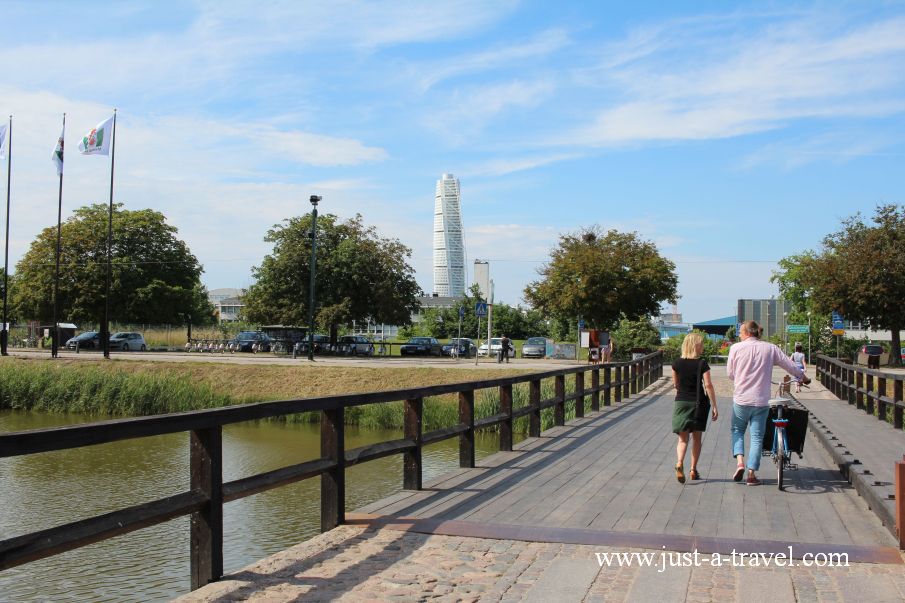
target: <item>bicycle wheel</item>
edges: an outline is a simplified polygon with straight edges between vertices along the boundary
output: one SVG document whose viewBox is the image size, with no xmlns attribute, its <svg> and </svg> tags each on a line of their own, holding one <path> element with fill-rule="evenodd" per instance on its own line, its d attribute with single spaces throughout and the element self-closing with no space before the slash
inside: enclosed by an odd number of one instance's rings
<svg viewBox="0 0 905 603">
<path fill-rule="evenodd" d="M 781 490 L 783 489 L 784 468 L 786 464 L 784 434 L 784 430 L 777 429 L 776 440 L 777 470 L 778 489 Z"/>
</svg>

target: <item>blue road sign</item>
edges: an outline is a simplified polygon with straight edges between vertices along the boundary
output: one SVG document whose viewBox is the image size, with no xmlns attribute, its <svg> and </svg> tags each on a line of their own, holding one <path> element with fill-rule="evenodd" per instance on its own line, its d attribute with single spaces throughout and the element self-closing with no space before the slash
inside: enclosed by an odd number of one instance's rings
<svg viewBox="0 0 905 603">
<path fill-rule="evenodd" d="M 464 318 L 465 313 L 465 309 L 464 306 L 460 306 L 459 309 L 459 316 L 460 320 Z"/>
<path fill-rule="evenodd" d="M 586 324 L 584 320 L 579 320 L 578 323 L 578 328 L 580 329 L 584 329 Z"/>
<path fill-rule="evenodd" d="M 477 302 L 475 305 L 475 317 L 487 317 L 487 303 L 481 302 Z"/>
<path fill-rule="evenodd" d="M 844 329 L 843 318 L 841 314 L 837 311 L 832 311 L 832 325 L 834 330 L 839 330 Z"/>
</svg>

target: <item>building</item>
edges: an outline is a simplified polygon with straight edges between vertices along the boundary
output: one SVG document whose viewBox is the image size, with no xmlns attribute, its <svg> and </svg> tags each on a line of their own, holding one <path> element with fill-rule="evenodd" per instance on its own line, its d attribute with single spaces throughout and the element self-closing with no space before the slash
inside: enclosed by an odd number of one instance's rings
<svg viewBox="0 0 905 603">
<path fill-rule="evenodd" d="M 490 271 L 489 262 L 476 259 L 474 263 L 473 276 L 473 283 L 477 284 L 482 298 L 489 301 L 490 297 Z"/>
<path fill-rule="evenodd" d="M 446 309 L 458 306 L 462 299 L 461 297 L 441 296 L 435 294 L 432 296 L 424 296 L 417 298 L 421 307 L 410 316 L 413 323 L 418 323 L 422 321 L 424 311 L 430 309 Z"/>
<path fill-rule="evenodd" d="M 786 329 L 788 313 L 791 309 L 791 305 L 783 299 L 739 299 L 737 309 L 737 321 L 741 323 L 751 320 L 758 322 L 764 330 L 763 337 L 764 339 L 777 335 L 782 336 Z"/>
<path fill-rule="evenodd" d="M 434 293 L 442 297 L 459 297 L 465 294 L 465 251 L 460 206 L 460 183 L 452 174 L 446 173 L 436 183 L 433 248 Z"/>
<path fill-rule="evenodd" d="M 214 307 L 219 322 L 231 322 L 239 320 L 239 315 L 244 305 L 241 298 L 244 291 L 234 288 L 221 288 L 208 291 L 208 298 Z"/>
<path fill-rule="evenodd" d="M 704 332 L 712 339 L 723 339 L 730 328 L 735 329 L 739 321 L 736 315 L 695 323 L 692 325 L 692 329 Z"/>
</svg>

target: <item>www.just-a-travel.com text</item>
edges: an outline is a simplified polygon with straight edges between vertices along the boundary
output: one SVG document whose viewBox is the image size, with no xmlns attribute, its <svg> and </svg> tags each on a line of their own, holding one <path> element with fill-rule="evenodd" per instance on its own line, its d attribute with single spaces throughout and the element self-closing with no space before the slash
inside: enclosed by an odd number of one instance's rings
<svg viewBox="0 0 905 603">
<path fill-rule="evenodd" d="M 697 550 L 682 552 L 667 551 L 653 552 L 595 552 L 596 558 L 600 567 L 656 567 L 658 572 L 664 572 L 667 568 L 680 567 L 700 567 L 706 565 L 713 567 L 721 567 L 725 565 L 733 567 L 849 567 L 848 553 L 805 553 L 796 557 L 791 545 L 786 552 L 739 552 L 734 549 L 727 556 L 719 553 L 703 554 Z"/>
</svg>

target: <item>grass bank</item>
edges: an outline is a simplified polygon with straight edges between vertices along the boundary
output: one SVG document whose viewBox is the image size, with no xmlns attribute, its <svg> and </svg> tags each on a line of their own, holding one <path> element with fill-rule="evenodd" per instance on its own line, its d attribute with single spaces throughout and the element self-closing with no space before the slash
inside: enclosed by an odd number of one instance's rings
<svg viewBox="0 0 905 603">
<path fill-rule="evenodd" d="M 70 360 L 25 359 L 9 357 L 0 359 L 0 410 L 8 409 L 57 413 L 79 413 L 94 419 L 160 414 L 271 400 L 317 397 L 333 394 L 388 390 L 485 379 L 489 376 L 486 370 L 427 368 L 392 368 L 226 365 L 203 363 L 167 363 L 132 361 L 98 363 Z M 346 423 L 367 428 L 401 428 L 403 415 L 402 402 L 352 407 L 346 411 Z M 424 409 L 424 429 L 430 430 L 455 424 L 458 420 L 458 403 L 455 395 L 426 398 Z M 476 416 L 480 418 L 500 412 L 497 390 L 482 390 L 476 393 Z M 513 387 L 514 407 L 526 405 L 528 400 L 527 383 Z M 315 412 L 284 417 L 286 421 L 316 422 L 319 418 Z M 531 372 L 515 369 L 494 371 L 492 376 L 508 376 Z M 552 412 L 549 408 L 542 415 L 542 427 L 552 426 Z M 552 382 L 544 382 L 542 398 L 553 397 Z M 527 417 L 516 421 L 515 430 L 527 433 Z M 570 405 L 566 415 L 574 415 L 574 405 Z"/>
</svg>

